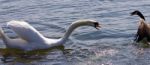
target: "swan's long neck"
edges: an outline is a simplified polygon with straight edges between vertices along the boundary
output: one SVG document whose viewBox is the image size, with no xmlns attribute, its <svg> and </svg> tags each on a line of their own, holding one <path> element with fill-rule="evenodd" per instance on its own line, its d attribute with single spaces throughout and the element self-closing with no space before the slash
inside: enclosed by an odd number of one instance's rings
<svg viewBox="0 0 150 65">
<path fill-rule="evenodd" d="M 6 43 L 6 47 L 8 45 L 9 37 L 5 35 L 4 30 L 3 32 L 2 28 L 0 28 L 0 35 L 4 43 Z"/>
<path fill-rule="evenodd" d="M 87 25 L 87 23 L 83 22 L 75 22 L 71 24 L 68 29 L 64 35 L 61 39 L 61 42 L 66 42 L 69 37 L 74 30 L 78 27 Z"/>
</svg>

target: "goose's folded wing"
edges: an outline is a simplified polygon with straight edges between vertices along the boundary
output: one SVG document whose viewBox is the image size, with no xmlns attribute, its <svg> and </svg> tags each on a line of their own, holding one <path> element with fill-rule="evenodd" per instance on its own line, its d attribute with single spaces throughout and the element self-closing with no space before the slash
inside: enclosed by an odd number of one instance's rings
<svg viewBox="0 0 150 65">
<path fill-rule="evenodd" d="M 17 35 L 21 37 L 23 39 L 27 41 L 33 42 L 36 41 L 43 41 L 43 37 L 45 37 L 36 30 L 36 29 L 26 22 L 22 21 L 11 21 L 7 23 L 8 27 L 10 27 L 13 31 L 17 33 Z"/>
<path fill-rule="evenodd" d="M 142 40 L 145 36 L 145 29 L 143 27 L 139 26 L 138 30 L 135 37 L 135 41 L 138 42 Z"/>
</svg>

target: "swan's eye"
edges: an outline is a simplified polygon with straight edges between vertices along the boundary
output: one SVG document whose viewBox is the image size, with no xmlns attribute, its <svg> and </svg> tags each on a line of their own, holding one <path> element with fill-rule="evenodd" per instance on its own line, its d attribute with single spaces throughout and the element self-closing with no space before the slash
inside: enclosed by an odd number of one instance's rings
<svg viewBox="0 0 150 65">
<path fill-rule="evenodd" d="M 95 28 L 98 29 L 101 27 L 98 22 L 95 22 L 94 25 Z"/>
</svg>

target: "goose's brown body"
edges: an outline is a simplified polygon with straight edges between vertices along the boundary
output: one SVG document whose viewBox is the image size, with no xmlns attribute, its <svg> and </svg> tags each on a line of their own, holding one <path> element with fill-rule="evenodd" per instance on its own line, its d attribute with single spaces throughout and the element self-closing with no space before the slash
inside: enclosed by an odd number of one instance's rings
<svg viewBox="0 0 150 65">
<path fill-rule="evenodd" d="M 140 26 L 139 24 L 138 30 L 135 37 L 135 41 L 138 42 L 139 42 L 145 38 L 146 40 L 150 42 L 150 24 L 145 23 L 144 20 L 142 21 L 140 21 Z"/>
</svg>

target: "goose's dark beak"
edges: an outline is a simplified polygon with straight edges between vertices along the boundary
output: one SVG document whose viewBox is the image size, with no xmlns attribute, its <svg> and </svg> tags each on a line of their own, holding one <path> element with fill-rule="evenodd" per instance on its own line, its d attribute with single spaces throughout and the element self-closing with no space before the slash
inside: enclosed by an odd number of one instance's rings
<svg viewBox="0 0 150 65">
<path fill-rule="evenodd" d="M 130 13 L 131 16 L 136 15 L 139 13 L 141 13 L 137 10 L 134 11 Z"/>
<path fill-rule="evenodd" d="M 135 15 L 134 12 L 131 12 L 130 15 L 131 16 Z"/>
<path fill-rule="evenodd" d="M 132 12 L 131 14 L 130 12 L 130 16 L 133 16 Z"/>
</svg>

